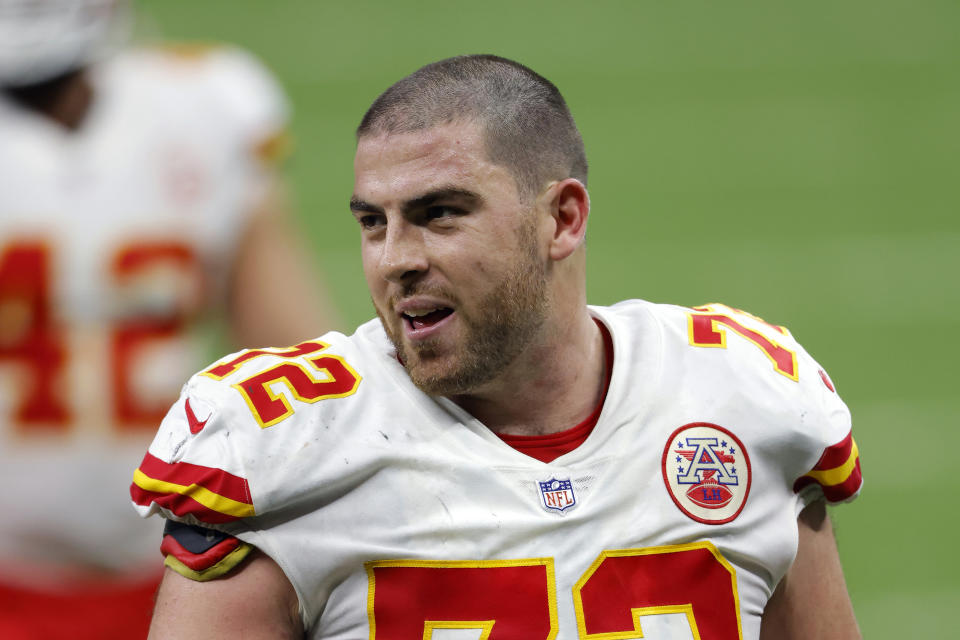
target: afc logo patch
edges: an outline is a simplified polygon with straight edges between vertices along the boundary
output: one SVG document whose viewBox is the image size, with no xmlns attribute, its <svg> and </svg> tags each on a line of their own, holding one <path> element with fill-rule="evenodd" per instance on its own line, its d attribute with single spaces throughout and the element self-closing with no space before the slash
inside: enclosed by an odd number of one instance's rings
<svg viewBox="0 0 960 640">
<path fill-rule="evenodd" d="M 732 521 L 740 514 L 747 500 L 752 479 L 749 457 L 741 441 L 730 431 L 718 425 L 704 422 L 686 424 L 675 430 L 666 443 L 662 459 L 662 473 L 667 490 L 677 507 L 690 518 L 703 524 L 722 524 Z"/>
<path fill-rule="evenodd" d="M 568 479 L 563 480 L 552 478 L 546 481 L 538 481 L 539 486 L 542 506 L 549 511 L 557 511 L 562 513 L 568 509 L 574 507 L 577 503 L 572 481 Z"/>
</svg>

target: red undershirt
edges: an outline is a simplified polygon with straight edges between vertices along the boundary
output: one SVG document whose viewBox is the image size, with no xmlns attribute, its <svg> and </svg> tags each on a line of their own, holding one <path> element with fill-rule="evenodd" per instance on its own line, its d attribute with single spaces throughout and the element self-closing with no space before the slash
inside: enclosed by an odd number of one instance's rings
<svg viewBox="0 0 960 640">
<path fill-rule="evenodd" d="M 583 443 L 594 429 L 601 413 L 611 378 L 613 362 L 613 349 L 611 336 L 605 326 L 595 319 L 603 337 L 606 367 L 604 386 L 600 401 L 593 411 L 584 421 L 569 429 L 546 435 L 532 436 L 497 434 L 504 442 L 524 454 L 546 463 L 551 462 L 562 455 L 571 452 Z"/>
</svg>

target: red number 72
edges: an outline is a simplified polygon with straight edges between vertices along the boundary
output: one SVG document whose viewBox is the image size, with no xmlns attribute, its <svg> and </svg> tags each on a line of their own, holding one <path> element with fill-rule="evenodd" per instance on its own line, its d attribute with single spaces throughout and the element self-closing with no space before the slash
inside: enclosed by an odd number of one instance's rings
<svg viewBox="0 0 960 640">
<path fill-rule="evenodd" d="M 312 403 L 325 399 L 346 397 L 355 393 L 360 383 L 361 377 L 342 357 L 334 355 L 323 355 L 305 360 L 310 368 L 295 362 L 283 362 L 242 380 L 232 386 L 240 392 L 261 428 L 268 428 L 293 415 L 294 410 L 286 394 L 301 402 Z M 307 342 L 285 349 L 259 349 L 247 351 L 229 361 L 219 363 L 200 374 L 220 381 L 234 373 L 247 361 L 264 355 L 290 359 L 322 351 L 328 347 L 325 342 Z"/>
<path fill-rule="evenodd" d="M 462 561 L 398 560 L 367 563 L 370 640 L 441 640 L 448 637 L 465 638 L 464 631 L 473 630 L 470 640 L 553 640 L 558 634 L 553 558 L 511 560 Z M 572 588 L 573 602 L 580 640 L 612 640 L 676 638 L 678 632 L 694 640 L 743 640 L 735 570 L 708 541 L 689 544 L 603 552 Z M 457 630 L 456 635 L 449 635 L 446 630 Z"/>
<path fill-rule="evenodd" d="M 718 304 L 712 304 L 699 307 L 695 307 L 689 315 L 689 342 L 691 346 L 727 348 L 725 329 L 729 329 L 758 347 L 771 361 L 775 371 L 795 381 L 799 380 L 796 353 L 779 344 L 773 334 L 790 335 L 785 328 L 769 324 L 759 318 L 738 310 Z M 750 328 L 741 321 L 749 318 L 756 323 L 759 329 Z"/>
</svg>

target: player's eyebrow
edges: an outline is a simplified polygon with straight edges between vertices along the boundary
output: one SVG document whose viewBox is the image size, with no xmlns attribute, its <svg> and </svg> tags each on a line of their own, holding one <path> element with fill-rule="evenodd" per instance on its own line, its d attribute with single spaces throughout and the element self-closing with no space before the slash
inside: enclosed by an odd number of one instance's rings
<svg viewBox="0 0 960 640">
<path fill-rule="evenodd" d="M 454 187 L 441 187 L 405 202 L 403 208 L 406 213 L 412 210 L 427 208 L 439 201 L 455 199 L 464 202 L 469 205 L 475 205 L 482 202 L 483 198 L 478 193 L 465 189 Z"/>
<path fill-rule="evenodd" d="M 479 194 L 469 190 L 456 187 L 442 187 L 430 191 L 407 201 L 402 206 L 404 213 L 428 207 L 439 201 L 455 199 L 463 201 L 468 205 L 477 205 L 483 201 L 483 197 Z M 350 201 L 350 210 L 355 213 L 375 213 L 382 214 L 386 212 L 383 207 L 368 202 L 354 195 Z"/>
<path fill-rule="evenodd" d="M 349 206 L 351 211 L 355 213 L 384 213 L 383 208 L 372 204 L 353 196 L 350 201 Z"/>
</svg>

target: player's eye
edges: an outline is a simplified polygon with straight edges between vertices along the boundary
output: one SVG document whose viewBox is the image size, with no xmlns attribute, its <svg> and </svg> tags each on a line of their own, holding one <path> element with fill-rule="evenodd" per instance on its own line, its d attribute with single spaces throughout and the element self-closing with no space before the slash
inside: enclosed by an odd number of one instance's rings
<svg viewBox="0 0 960 640">
<path fill-rule="evenodd" d="M 451 217 L 462 213 L 461 209 L 449 206 L 437 205 L 429 207 L 425 210 L 424 215 L 427 220 L 433 220 Z"/>
<path fill-rule="evenodd" d="M 358 216 L 357 221 L 363 229 L 373 229 L 384 223 L 384 216 L 377 214 L 368 214 L 366 215 Z"/>
</svg>

